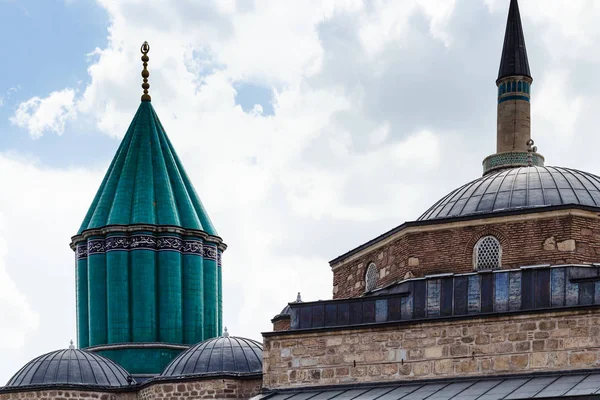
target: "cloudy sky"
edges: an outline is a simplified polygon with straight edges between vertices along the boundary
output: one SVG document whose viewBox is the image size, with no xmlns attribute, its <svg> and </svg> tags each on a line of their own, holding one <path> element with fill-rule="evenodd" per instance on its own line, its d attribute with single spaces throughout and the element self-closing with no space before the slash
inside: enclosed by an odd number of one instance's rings
<svg viewBox="0 0 600 400">
<path fill-rule="evenodd" d="M 260 332 L 270 329 L 270 318 L 300 291 L 307 300 L 331 298 L 330 259 L 407 220 L 415 219 L 440 196 L 481 174 L 481 160 L 495 149 L 496 79 L 509 0 L 275 1 L 246 0 L 194 1 L 22 1 L 0 0 L 0 272 L 0 386 L 29 359 L 48 351 L 66 347 L 75 334 L 74 256 L 68 245 L 79 226 L 108 165 L 140 102 L 140 44 L 149 41 L 152 102 L 217 228 L 229 247 L 224 256 L 225 323 L 232 334 L 260 339 Z M 600 80 L 597 76 L 600 59 L 600 2 L 593 0 L 520 0 L 533 77 L 533 138 L 548 162 L 600 173 L 597 111 L 600 105 Z"/>
</svg>

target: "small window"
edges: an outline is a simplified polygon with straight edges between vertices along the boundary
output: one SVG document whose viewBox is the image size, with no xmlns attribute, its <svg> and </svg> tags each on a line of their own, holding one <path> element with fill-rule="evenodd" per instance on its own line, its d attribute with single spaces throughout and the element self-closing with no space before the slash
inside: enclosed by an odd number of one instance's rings
<svg viewBox="0 0 600 400">
<path fill-rule="evenodd" d="M 518 92 L 522 92 L 523 91 L 522 86 L 522 82 L 520 81 L 518 82 L 518 86 L 517 90 Z"/>
<path fill-rule="evenodd" d="M 378 274 L 378 270 L 375 264 L 371 263 L 368 267 L 365 276 L 365 292 L 369 292 L 375 289 L 377 285 Z"/>
<path fill-rule="evenodd" d="M 501 261 L 502 251 L 500 243 L 494 236 L 485 236 L 476 243 L 473 256 L 474 266 L 476 270 L 491 270 L 501 268 Z"/>
</svg>

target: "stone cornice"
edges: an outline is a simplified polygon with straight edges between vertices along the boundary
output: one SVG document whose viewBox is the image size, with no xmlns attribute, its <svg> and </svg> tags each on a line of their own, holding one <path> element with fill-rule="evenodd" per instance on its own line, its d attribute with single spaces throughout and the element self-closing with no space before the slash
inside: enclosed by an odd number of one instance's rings
<svg viewBox="0 0 600 400">
<path fill-rule="evenodd" d="M 130 225 L 110 225 L 100 228 L 87 230 L 78 235 L 72 236 L 70 246 L 75 252 L 76 246 L 79 242 L 84 241 L 93 236 L 104 236 L 113 233 L 119 233 L 148 232 L 158 234 L 162 234 L 169 233 L 179 235 L 185 237 L 193 237 L 200 238 L 209 243 L 215 244 L 220 251 L 225 251 L 227 246 L 221 237 L 210 235 L 203 231 L 199 230 L 187 229 L 175 226 L 140 224 L 134 224 Z"/>
</svg>

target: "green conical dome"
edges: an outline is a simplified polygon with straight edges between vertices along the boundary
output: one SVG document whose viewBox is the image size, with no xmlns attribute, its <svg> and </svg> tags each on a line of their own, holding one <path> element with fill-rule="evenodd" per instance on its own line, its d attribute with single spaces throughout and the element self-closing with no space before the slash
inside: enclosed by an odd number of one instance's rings
<svg viewBox="0 0 600 400">
<path fill-rule="evenodd" d="M 78 233 L 72 239 L 71 247 L 75 250 L 78 341 L 79 346 L 112 359 L 133 374 L 157 374 L 176 356 L 190 345 L 219 335 L 222 330 L 222 289 L 221 256 L 226 246 L 216 232 L 168 138 L 150 102 L 149 95 L 142 102 L 109 168 Z"/>
<path fill-rule="evenodd" d="M 187 229 L 201 230 L 216 237 L 217 232 L 193 187 L 149 100 L 143 101 L 140 106 L 110 166 L 79 230 L 78 235 L 87 230 L 112 225 L 144 224 L 177 226 Z"/>
</svg>

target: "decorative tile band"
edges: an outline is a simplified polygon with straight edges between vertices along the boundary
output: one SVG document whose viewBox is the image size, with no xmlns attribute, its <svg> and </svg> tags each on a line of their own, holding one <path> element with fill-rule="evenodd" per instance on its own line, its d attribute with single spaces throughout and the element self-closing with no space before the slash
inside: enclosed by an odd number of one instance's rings
<svg viewBox="0 0 600 400">
<path fill-rule="evenodd" d="M 509 152 L 507 153 L 499 153 L 486 157 L 483 162 L 483 168 L 484 174 L 502 167 L 509 166 L 515 166 L 519 165 L 527 167 L 529 154 L 528 152 Z M 544 166 L 544 157 L 536 153 L 531 153 L 531 159 L 533 166 Z"/>
<path fill-rule="evenodd" d="M 528 102 L 530 102 L 530 98 L 526 96 L 518 95 L 511 95 L 513 96 L 509 96 L 503 97 L 498 99 L 498 104 L 502 103 L 506 101 L 515 100 L 522 100 Z"/>
<path fill-rule="evenodd" d="M 85 243 L 78 244 L 76 248 L 76 260 L 87 258 L 89 255 L 100 254 L 112 251 L 148 250 L 157 251 L 176 251 L 185 254 L 193 254 L 202 256 L 207 259 L 217 261 L 217 247 L 209 244 L 205 244 L 200 240 L 183 240 L 177 237 L 163 236 L 159 237 L 143 234 L 128 236 L 112 236 L 100 239 L 90 239 Z"/>
</svg>

